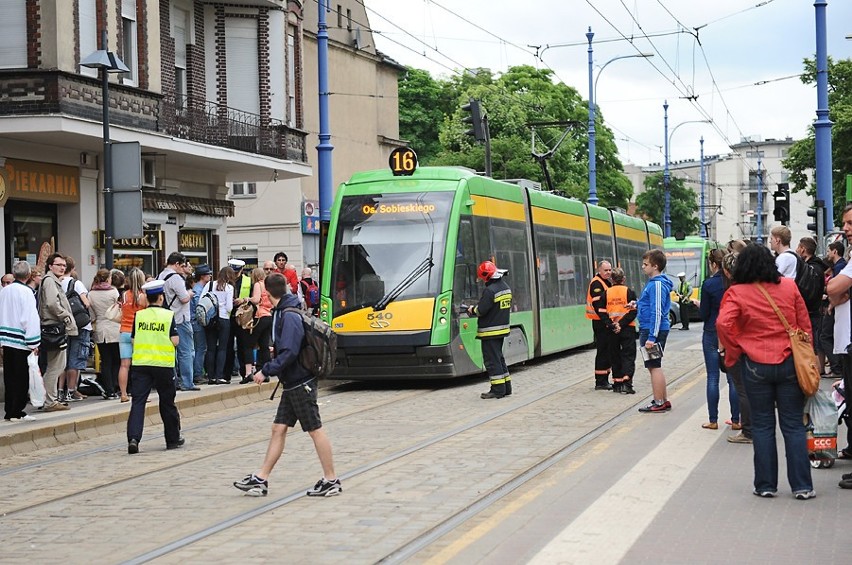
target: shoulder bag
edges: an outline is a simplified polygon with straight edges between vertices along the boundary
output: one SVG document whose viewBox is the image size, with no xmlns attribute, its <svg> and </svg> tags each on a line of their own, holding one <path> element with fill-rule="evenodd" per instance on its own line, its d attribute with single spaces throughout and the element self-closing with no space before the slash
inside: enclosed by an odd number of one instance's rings
<svg viewBox="0 0 852 565">
<path fill-rule="evenodd" d="M 794 363 L 799 385 L 803 393 L 809 397 L 815 394 L 819 389 L 820 379 L 810 335 L 799 328 L 793 329 L 789 324 L 765 288 L 758 282 L 757 287 L 766 298 L 785 328 L 789 335 Z"/>
</svg>

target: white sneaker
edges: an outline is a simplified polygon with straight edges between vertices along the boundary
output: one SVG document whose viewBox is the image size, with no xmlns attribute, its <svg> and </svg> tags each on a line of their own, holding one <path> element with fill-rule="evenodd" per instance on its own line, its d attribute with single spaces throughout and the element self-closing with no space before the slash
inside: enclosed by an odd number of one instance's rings
<svg viewBox="0 0 852 565">
<path fill-rule="evenodd" d="M 37 421 L 37 418 L 34 417 L 29 415 L 26 415 L 21 418 L 20 419 L 20 420 L 25 421 Z"/>
</svg>

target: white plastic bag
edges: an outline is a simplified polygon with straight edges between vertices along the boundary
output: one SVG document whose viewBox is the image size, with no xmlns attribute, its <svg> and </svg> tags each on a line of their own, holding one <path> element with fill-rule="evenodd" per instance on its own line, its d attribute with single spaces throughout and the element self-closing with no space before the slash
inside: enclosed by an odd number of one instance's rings
<svg viewBox="0 0 852 565">
<path fill-rule="evenodd" d="M 36 408 L 41 408 L 44 404 L 45 390 L 42 376 L 38 364 L 38 357 L 32 352 L 27 359 L 29 371 L 29 395 L 32 406 Z"/>
</svg>

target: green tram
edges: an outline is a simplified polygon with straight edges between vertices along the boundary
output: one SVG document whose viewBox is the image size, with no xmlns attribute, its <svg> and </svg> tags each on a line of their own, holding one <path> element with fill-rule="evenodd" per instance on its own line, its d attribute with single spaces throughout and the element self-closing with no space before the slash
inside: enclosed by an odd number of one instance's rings
<svg viewBox="0 0 852 565">
<path fill-rule="evenodd" d="M 675 290 L 679 284 L 678 273 L 682 272 L 686 273 L 686 279 L 692 287 L 691 299 L 700 301 L 700 295 L 701 287 L 706 277 L 710 275 L 708 256 L 710 250 L 718 248 L 724 249 L 724 245 L 712 240 L 707 240 L 699 236 L 687 236 L 682 238 L 669 237 L 664 239 L 664 249 L 667 259 L 667 265 L 665 273 L 672 281 Z M 694 306 L 691 310 L 692 318 L 698 318 L 698 311 Z M 677 301 L 676 291 L 672 290 L 672 301 Z"/>
<path fill-rule="evenodd" d="M 357 173 L 339 187 L 332 210 L 321 285 L 320 315 L 338 334 L 337 364 L 332 379 L 372 379 L 450 378 L 483 372 L 480 344 L 475 338 L 477 319 L 460 312 L 460 305 L 477 303 L 482 290 L 475 275 L 478 264 L 487 258 L 509 272 L 507 276 L 513 292 L 511 332 L 503 345 L 507 363 L 511 364 L 592 343 L 591 325 L 585 317 L 586 292 L 598 260 L 612 260 L 626 270 L 629 285 L 639 288 L 645 281 L 641 271 L 641 255 L 651 247 L 663 248 L 662 228 L 640 219 L 532 188 L 479 176 L 466 169 L 450 167 L 415 167 L 398 177 L 390 169 Z"/>
</svg>

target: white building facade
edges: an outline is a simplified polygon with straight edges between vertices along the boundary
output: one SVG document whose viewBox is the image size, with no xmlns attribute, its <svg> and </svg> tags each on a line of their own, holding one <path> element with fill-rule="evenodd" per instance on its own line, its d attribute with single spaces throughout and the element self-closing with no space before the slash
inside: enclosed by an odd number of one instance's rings
<svg viewBox="0 0 852 565">
<path fill-rule="evenodd" d="M 789 172 L 781 165 L 789 149 L 795 142 L 792 138 L 779 139 L 751 137 L 732 146 L 730 154 L 705 156 L 704 212 L 709 238 L 722 242 L 738 239 L 757 241 L 760 235 L 767 245 L 771 227 L 782 224 L 774 219 L 774 194 L 778 189 L 778 184 L 789 183 Z M 813 205 L 813 198 L 802 191 L 790 194 L 790 220 L 786 223 L 791 230 L 794 244 L 803 236 L 814 235 L 805 227 L 813 220 L 805 214 Z M 686 185 L 696 192 L 696 203 L 700 202 L 701 187 L 700 161 L 696 160 L 670 162 L 670 176 L 683 179 Z M 628 173 L 635 188 L 634 199 L 641 191 L 644 177 L 663 170 L 662 164 L 656 163 L 645 168 L 632 167 Z M 762 234 L 758 228 L 758 191 L 762 191 Z M 760 175 L 758 178 L 758 159 L 760 163 Z"/>
</svg>

